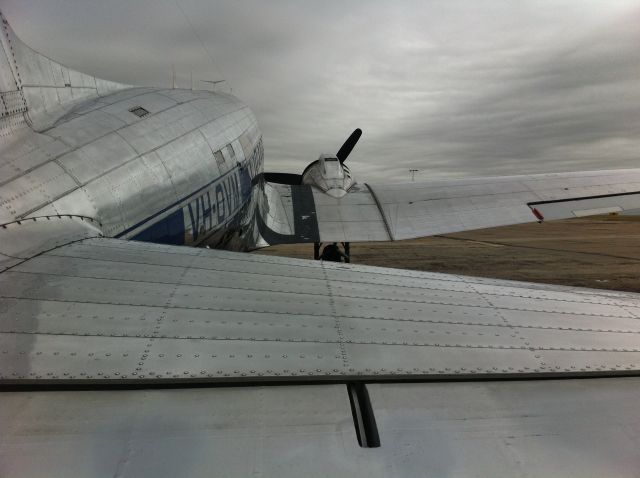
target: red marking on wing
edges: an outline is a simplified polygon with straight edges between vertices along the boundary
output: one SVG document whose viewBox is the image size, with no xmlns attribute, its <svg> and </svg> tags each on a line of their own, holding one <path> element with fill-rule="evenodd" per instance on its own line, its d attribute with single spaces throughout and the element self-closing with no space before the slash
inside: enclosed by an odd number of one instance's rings
<svg viewBox="0 0 640 478">
<path fill-rule="evenodd" d="M 540 212 L 537 208 L 532 208 L 532 211 L 535 216 L 539 221 L 543 221 L 544 219 L 543 215 Z"/>
</svg>

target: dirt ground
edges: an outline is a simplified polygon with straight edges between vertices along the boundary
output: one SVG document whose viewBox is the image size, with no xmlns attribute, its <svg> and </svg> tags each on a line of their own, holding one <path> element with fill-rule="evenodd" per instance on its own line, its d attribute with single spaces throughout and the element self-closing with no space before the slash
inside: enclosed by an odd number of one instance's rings
<svg viewBox="0 0 640 478">
<path fill-rule="evenodd" d="M 593 217 L 493 228 L 406 241 L 351 244 L 351 263 L 460 274 L 597 288 L 640 292 L 640 216 L 597 216 Z M 313 244 L 273 246 L 254 253 L 311 259 L 313 256 Z"/>
</svg>

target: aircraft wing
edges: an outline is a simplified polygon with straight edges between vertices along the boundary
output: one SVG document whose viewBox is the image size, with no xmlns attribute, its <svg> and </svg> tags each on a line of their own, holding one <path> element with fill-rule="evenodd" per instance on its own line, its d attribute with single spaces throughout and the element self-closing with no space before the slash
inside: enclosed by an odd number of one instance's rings
<svg viewBox="0 0 640 478">
<path fill-rule="evenodd" d="M 237 476 L 424 476 L 425 469 L 437 476 L 455 468 L 457 475 L 514 476 L 514 469 L 523 475 L 577 474 L 585 476 L 633 476 L 640 464 L 636 450 L 640 444 L 638 385 L 640 366 L 640 295 L 293 259 L 90 237 L 64 245 L 41 243 L 39 254 L 2 250 L 13 259 L 0 274 L 0 407 L 0 468 L 5 476 Z M 41 227 L 36 220 L 0 230 L 0 245 L 17 244 L 5 239 L 17 229 Z M 91 237 L 93 225 L 69 217 Z"/>
<path fill-rule="evenodd" d="M 288 185 L 267 183 L 265 201 L 262 208 L 259 226 L 262 236 L 268 244 L 305 242 L 360 241 L 377 241 L 398 240 L 535 221 L 567 218 L 640 209 L 640 169 L 633 169 L 502 177 L 494 177 L 407 183 L 403 184 L 357 184 L 343 198 L 334 198 L 309 185 Z"/>
<path fill-rule="evenodd" d="M 282 258 L 99 238 L 90 238 L 50 250 L 12 266 L 0 274 L 1 319 L 3 351 L 1 376 L 3 383 L 101 382 L 153 380 L 189 382 L 235 381 L 359 379 L 501 376 L 533 376 L 565 374 L 623 374 L 640 367 L 640 299 L 636 294 L 579 289 L 451 275 Z"/>
<path fill-rule="evenodd" d="M 423 476 L 424 470 L 443 471 L 453 467 L 462 475 L 478 471 L 486 476 L 513 476 L 513 471 L 545 475 L 564 470 L 584 476 L 632 476 L 639 466 L 638 378 L 579 380 L 587 377 L 637 375 L 640 365 L 640 296 L 632 294 L 309 261 L 96 238 L 89 238 L 45 251 L 29 259 L 16 259 L 0 276 L 0 379 L 2 386 L 21 390 L 0 394 L 0 460 L 4 476 L 176 476 L 246 476 L 255 472 L 264 476 Z M 367 436 L 366 427 L 374 427 L 382 446 L 374 451 L 358 447 L 358 435 Z M 345 384 L 368 383 L 367 396 L 360 396 Z M 363 420 L 358 399 L 370 400 L 370 418 Z M 251 387 L 208 388 L 237 382 Z M 533 379 L 494 382 L 485 379 Z"/>
</svg>

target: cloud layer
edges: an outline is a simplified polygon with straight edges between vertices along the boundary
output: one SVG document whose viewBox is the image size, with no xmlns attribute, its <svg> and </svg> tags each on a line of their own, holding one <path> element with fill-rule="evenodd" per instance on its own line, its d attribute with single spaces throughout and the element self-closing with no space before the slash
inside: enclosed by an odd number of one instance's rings
<svg viewBox="0 0 640 478">
<path fill-rule="evenodd" d="M 185 0 L 169 1 L 5 0 L 2 8 L 22 38 L 40 51 L 76 68 L 110 79 L 144 85 L 170 85 L 174 64 L 179 86 L 204 85 L 200 80 L 226 78 L 228 87 L 254 109 L 264 134 L 268 169 L 299 172 L 322 152 L 335 152 L 354 127 L 362 127 L 364 135 L 349 161 L 357 177 L 372 181 L 409 179 L 408 169 L 420 169 L 416 179 L 640 166 L 640 3 L 625 1 L 538 1 L 534 2 L 414 1 L 235 1 Z"/>
</svg>

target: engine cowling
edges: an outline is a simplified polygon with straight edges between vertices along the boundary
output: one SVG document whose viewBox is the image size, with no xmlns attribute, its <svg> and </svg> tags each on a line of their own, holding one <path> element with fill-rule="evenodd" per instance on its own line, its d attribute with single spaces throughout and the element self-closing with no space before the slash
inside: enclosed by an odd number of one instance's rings
<svg viewBox="0 0 640 478">
<path fill-rule="evenodd" d="M 334 155 L 322 154 L 318 159 L 307 166 L 302 175 L 302 184 L 312 185 L 329 195 L 336 198 L 340 198 L 347 194 L 348 190 L 356 183 L 351 174 L 349 168 Z"/>
<path fill-rule="evenodd" d="M 329 195 L 336 198 L 342 197 L 357 183 L 353 178 L 349 169 L 344 163 L 358 141 L 362 134 L 362 129 L 356 128 L 340 148 L 336 155 L 324 154 L 320 155 L 319 159 L 309 164 L 305 169 L 301 175 L 286 173 L 274 173 L 266 172 L 264 175 L 266 181 L 281 184 L 295 185 L 304 184 L 314 186 Z"/>
</svg>

